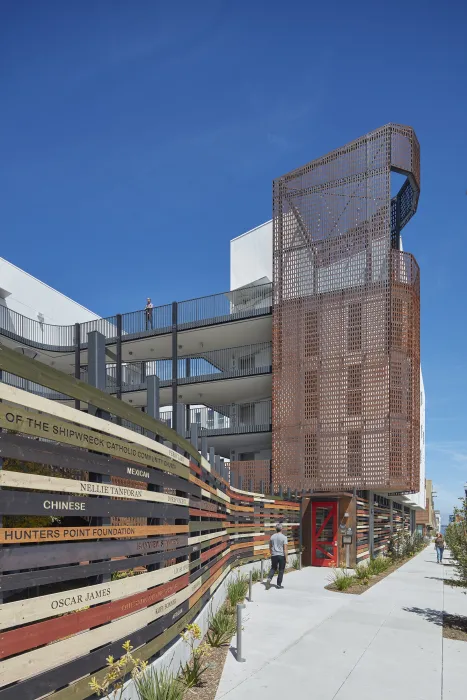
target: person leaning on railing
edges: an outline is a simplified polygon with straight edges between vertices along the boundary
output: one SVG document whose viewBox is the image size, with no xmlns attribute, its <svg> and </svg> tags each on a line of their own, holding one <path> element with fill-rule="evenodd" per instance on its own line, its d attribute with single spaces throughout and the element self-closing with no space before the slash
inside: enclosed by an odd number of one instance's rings
<svg viewBox="0 0 467 700">
<path fill-rule="evenodd" d="M 146 326 L 146 330 L 153 329 L 153 308 L 154 308 L 150 298 L 147 298 L 145 309 Z"/>
</svg>

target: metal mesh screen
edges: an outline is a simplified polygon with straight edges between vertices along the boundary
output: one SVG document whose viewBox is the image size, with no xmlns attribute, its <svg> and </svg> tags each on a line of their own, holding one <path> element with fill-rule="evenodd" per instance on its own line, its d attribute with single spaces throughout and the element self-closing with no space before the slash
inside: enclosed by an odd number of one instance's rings
<svg viewBox="0 0 467 700">
<path fill-rule="evenodd" d="M 391 217 L 390 169 L 407 174 L 410 187 L 403 186 L 412 193 L 411 210 L 415 212 L 419 189 L 419 146 L 412 128 L 389 124 L 274 181 L 273 190 L 273 477 L 275 485 L 311 489 L 382 488 L 418 491 L 419 469 L 419 269 L 413 257 L 394 249 L 394 227 L 401 227 L 409 217 Z"/>
</svg>

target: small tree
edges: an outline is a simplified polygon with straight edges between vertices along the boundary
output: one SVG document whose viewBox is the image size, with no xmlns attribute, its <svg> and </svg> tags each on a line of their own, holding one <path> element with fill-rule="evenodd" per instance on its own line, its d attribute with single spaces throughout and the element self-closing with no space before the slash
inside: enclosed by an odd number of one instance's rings
<svg viewBox="0 0 467 700">
<path fill-rule="evenodd" d="M 445 538 L 446 544 L 450 551 L 452 556 L 456 563 L 455 568 L 458 579 L 458 584 L 467 588 L 467 499 L 463 499 L 461 508 L 454 508 L 454 522 L 450 523 L 445 532 Z"/>
</svg>

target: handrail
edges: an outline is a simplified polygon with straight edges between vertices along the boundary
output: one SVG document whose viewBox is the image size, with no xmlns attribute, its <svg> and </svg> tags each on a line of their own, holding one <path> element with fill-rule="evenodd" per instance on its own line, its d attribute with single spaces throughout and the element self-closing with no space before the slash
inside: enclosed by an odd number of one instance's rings
<svg viewBox="0 0 467 700">
<path fill-rule="evenodd" d="M 269 313 L 272 303 L 272 283 L 248 287 L 180 302 L 178 304 L 178 329 L 182 330 L 262 315 Z M 61 325 L 44 323 L 25 316 L 0 304 L 0 334 L 32 347 L 56 351 L 69 352 L 75 348 L 75 325 Z M 122 314 L 122 341 L 170 333 L 172 325 L 172 304 L 155 307 L 149 312 L 145 309 Z M 80 346 L 87 346 L 88 334 L 93 331 L 98 331 L 104 335 L 107 342 L 115 342 L 117 335 L 117 315 L 97 319 L 80 324 Z"/>
</svg>

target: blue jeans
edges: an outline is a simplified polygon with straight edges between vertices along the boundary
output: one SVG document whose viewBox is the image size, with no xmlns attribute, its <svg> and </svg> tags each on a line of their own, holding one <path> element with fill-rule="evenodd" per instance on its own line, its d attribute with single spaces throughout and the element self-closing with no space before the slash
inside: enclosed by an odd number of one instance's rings
<svg viewBox="0 0 467 700">
<path fill-rule="evenodd" d="M 444 546 L 436 546 L 437 557 L 437 561 L 438 563 L 442 562 L 444 550 Z"/>
</svg>

